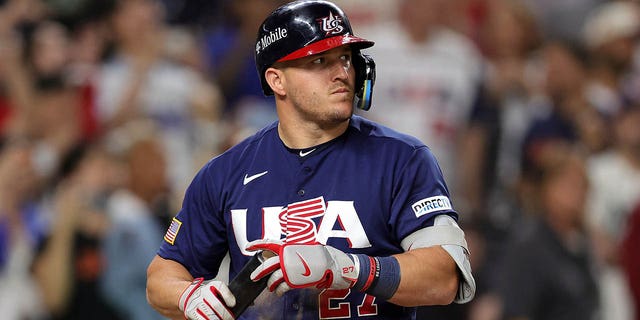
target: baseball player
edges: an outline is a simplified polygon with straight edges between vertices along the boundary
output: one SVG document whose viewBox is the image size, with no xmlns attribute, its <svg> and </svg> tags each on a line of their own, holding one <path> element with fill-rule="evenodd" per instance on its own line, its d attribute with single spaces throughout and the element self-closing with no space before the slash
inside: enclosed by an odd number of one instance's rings
<svg viewBox="0 0 640 320">
<path fill-rule="evenodd" d="M 210 161 L 196 175 L 186 193 L 182 208 L 173 221 L 156 256 L 148 268 L 147 290 L 149 303 L 166 317 L 194 319 L 408 319 L 415 318 L 415 306 L 463 303 L 471 300 L 475 292 L 464 234 L 457 224 L 458 214 L 454 209 L 441 171 L 434 156 L 422 142 L 353 114 L 354 106 L 367 110 L 370 106 L 375 73 L 374 60 L 360 51 L 375 43 L 354 35 L 347 17 L 341 9 L 326 0 L 293 1 L 274 10 L 259 28 L 255 49 L 256 62 L 265 95 L 274 95 L 279 120 Z M 243 295 L 235 296 L 223 281 L 213 280 L 226 253 L 230 256 L 230 278 L 234 278 L 257 251 L 265 257 L 247 281 L 267 280 L 263 294 L 240 316 L 231 311 Z"/>
</svg>

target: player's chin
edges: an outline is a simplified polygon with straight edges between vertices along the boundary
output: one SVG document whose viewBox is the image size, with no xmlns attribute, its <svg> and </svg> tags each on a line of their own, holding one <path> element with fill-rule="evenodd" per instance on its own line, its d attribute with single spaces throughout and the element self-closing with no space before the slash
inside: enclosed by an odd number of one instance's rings
<svg viewBox="0 0 640 320">
<path fill-rule="evenodd" d="M 334 110 L 333 115 L 332 113 L 329 117 L 330 122 L 337 123 L 335 124 L 342 123 L 348 121 L 351 117 L 353 113 L 353 109 L 354 108 L 351 107 L 347 108 L 341 108 Z"/>
<path fill-rule="evenodd" d="M 336 114 L 342 114 L 343 116 L 350 117 L 353 111 L 353 101 L 351 100 L 343 100 L 345 101 L 340 101 L 334 104 L 335 107 L 332 109 L 334 110 Z"/>
</svg>

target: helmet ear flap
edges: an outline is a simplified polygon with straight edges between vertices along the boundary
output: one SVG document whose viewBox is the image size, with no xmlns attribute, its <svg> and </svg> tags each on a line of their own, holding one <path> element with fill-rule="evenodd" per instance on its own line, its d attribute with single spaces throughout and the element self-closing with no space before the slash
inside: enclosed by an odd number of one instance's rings
<svg viewBox="0 0 640 320">
<path fill-rule="evenodd" d="M 352 58 L 352 62 L 356 71 L 355 88 L 354 106 L 362 110 L 368 111 L 371 108 L 373 88 L 375 81 L 375 63 L 373 58 L 358 51 L 354 55 Z"/>
</svg>

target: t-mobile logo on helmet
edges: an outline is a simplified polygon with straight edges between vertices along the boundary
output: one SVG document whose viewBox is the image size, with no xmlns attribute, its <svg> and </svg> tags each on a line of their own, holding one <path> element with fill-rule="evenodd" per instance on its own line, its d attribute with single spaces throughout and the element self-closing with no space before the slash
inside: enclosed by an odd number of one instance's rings
<svg viewBox="0 0 640 320">
<path fill-rule="evenodd" d="M 342 24 L 342 20 L 340 16 L 334 16 L 332 12 L 330 12 L 329 16 L 320 19 L 316 19 L 321 23 L 322 29 L 322 30 L 326 32 L 326 35 L 339 34 L 344 30 L 344 28 Z"/>
<path fill-rule="evenodd" d="M 268 46 L 277 41 L 287 37 L 287 30 L 288 29 L 279 27 L 274 30 L 269 32 L 269 33 L 264 35 L 256 44 L 256 53 L 258 53 L 262 50 L 267 48 Z"/>
</svg>

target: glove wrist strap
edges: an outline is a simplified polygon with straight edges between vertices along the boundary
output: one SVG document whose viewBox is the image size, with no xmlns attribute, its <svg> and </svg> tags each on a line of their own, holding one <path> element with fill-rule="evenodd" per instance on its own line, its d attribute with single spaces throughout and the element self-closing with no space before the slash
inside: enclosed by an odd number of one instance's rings
<svg viewBox="0 0 640 320">
<path fill-rule="evenodd" d="M 185 289 L 181 295 L 178 303 L 179 309 L 184 312 L 186 310 L 186 306 L 189 300 L 189 299 L 193 294 L 200 286 L 204 281 L 204 278 L 200 277 L 193 280 L 191 284 L 186 288 Z"/>
</svg>

